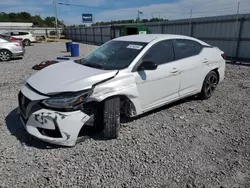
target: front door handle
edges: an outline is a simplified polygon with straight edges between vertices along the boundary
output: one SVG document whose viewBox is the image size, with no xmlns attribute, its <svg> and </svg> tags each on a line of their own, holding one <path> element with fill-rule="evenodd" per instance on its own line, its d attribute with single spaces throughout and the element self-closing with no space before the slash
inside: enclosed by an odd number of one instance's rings
<svg viewBox="0 0 250 188">
<path fill-rule="evenodd" d="M 178 69 L 174 67 L 171 72 L 172 73 L 176 73 L 180 71 Z"/>
<path fill-rule="evenodd" d="M 209 62 L 208 59 L 205 58 L 203 61 L 203 63 L 208 63 Z"/>
</svg>

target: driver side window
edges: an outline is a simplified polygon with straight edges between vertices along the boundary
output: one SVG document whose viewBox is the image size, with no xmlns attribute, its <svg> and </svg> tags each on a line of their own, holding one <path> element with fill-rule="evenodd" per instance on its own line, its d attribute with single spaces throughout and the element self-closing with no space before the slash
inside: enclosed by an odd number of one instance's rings
<svg viewBox="0 0 250 188">
<path fill-rule="evenodd" d="M 175 58 L 174 53 L 172 40 L 164 40 L 166 41 L 161 41 L 152 46 L 146 53 L 146 55 L 142 58 L 142 62 L 149 61 L 151 61 L 157 64 L 158 65 L 164 64 L 175 60 Z"/>
</svg>

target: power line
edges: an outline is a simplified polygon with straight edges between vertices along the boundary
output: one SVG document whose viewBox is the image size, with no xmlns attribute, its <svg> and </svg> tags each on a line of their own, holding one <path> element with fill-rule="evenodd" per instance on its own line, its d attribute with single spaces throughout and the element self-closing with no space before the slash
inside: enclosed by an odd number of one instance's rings
<svg viewBox="0 0 250 188">
<path fill-rule="evenodd" d="M 213 8 L 212 10 L 223 9 L 235 8 L 235 5 L 238 3 L 233 3 L 229 4 L 226 4 L 228 5 L 222 4 L 216 4 L 215 6 L 216 8 L 215 9 Z M 201 9 L 205 11 L 207 10 L 211 10 L 211 9 L 211 7 L 205 7 Z M 197 9 L 196 7 L 195 9 Z"/>
<path fill-rule="evenodd" d="M 135 13 L 139 12 L 135 10 L 123 9 L 116 9 L 105 7 L 90 6 L 84 5 L 74 4 L 66 3 L 58 2 L 59 5 L 72 6 L 78 7 L 82 7 L 94 9 L 98 9 L 109 10 L 117 10 L 122 11 L 137 12 Z"/>
<path fill-rule="evenodd" d="M 198 3 L 191 5 L 179 5 L 182 7 L 193 7 L 205 4 L 211 3 L 216 1 L 218 0 L 212 0 L 210 1 L 206 1 Z"/>
<path fill-rule="evenodd" d="M 59 5 L 69 6 L 82 7 L 95 9 L 112 10 L 125 11 L 134 12 L 138 13 L 138 10 L 122 9 L 117 9 L 105 7 L 95 6 L 91 6 L 75 4 L 67 3 L 58 2 Z M 213 0 L 209 1 L 206 1 L 202 2 L 192 5 L 187 5 L 181 7 L 193 7 L 205 4 L 210 3 L 217 1 L 218 0 Z M 159 12 L 151 12 L 151 14 L 158 13 L 156 14 L 163 13 L 183 13 L 183 11 L 161 11 L 163 12 L 157 11 Z M 235 4 L 238 4 L 236 3 L 232 3 L 230 4 L 224 5 L 220 4 L 222 5 L 216 5 L 216 7 L 220 6 L 224 6 L 224 8 L 218 9 L 213 9 L 211 12 L 215 10 L 225 10 L 226 7 L 231 6 Z M 199 13 L 194 11 L 193 11 L 193 13 Z M 246 0 L 242 0 L 240 1 L 244 1 Z M 204 10 L 203 12 L 205 12 Z"/>
<path fill-rule="evenodd" d="M 95 6 L 91 6 L 75 4 L 58 2 L 59 5 L 69 6 L 82 7 L 94 9 L 111 10 L 116 11 L 120 11 L 133 12 L 139 14 L 137 13 L 142 12 L 138 10 L 122 9 L 118 9 L 105 7 Z M 238 3 L 232 3 L 230 4 L 222 5 L 222 4 L 215 6 L 222 6 L 225 8 L 218 9 L 214 9 L 210 11 L 209 10 L 201 11 L 194 11 L 192 10 L 192 14 L 212 14 L 227 13 L 231 13 L 234 11 L 229 8 L 226 7 L 231 6 Z M 189 11 L 166 11 L 162 12 L 152 12 L 150 13 L 151 15 L 156 14 L 166 14 L 164 15 L 171 14 L 189 14 Z M 216 1 L 218 0 L 209 0 L 211 1 L 206 1 L 200 2 L 192 5 L 180 6 L 183 7 L 192 7 L 192 8 L 197 6 L 206 4 L 211 3 Z M 148 15 L 147 10 L 146 13 L 144 14 Z M 219 11 L 220 12 L 215 12 L 215 11 Z M 246 0 L 242 0 L 240 1 L 244 1 Z M 242 9 L 241 11 L 243 11 Z M 229 11 L 226 11 L 227 10 Z M 137 17 L 138 19 L 138 16 Z"/>
</svg>

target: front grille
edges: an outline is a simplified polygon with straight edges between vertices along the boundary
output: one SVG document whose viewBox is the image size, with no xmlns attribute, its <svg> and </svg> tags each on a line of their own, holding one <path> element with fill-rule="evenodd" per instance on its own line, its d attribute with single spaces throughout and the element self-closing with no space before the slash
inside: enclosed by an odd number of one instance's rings
<svg viewBox="0 0 250 188">
<path fill-rule="evenodd" d="M 26 123 L 29 116 L 33 113 L 43 108 L 39 105 L 39 101 L 32 101 L 23 95 L 22 92 L 19 92 L 18 96 L 19 108 L 21 112 L 22 118 L 23 118 L 25 123 Z"/>
<path fill-rule="evenodd" d="M 54 128 L 56 129 L 54 130 L 45 129 L 38 127 L 37 128 L 40 133 L 41 134 L 45 136 L 46 136 L 54 138 L 62 138 L 61 132 L 60 131 L 58 127 Z"/>
<path fill-rule="evenodd" d="M 21 112 L 25 117 L 26 115 L 26 110 L 28 106 L 31 101 L 31 100 L 26 97 L 21 93 L 23 92 L 19 92 L 18 99 L 19 103 L 19 107 Z"/>
</svg>

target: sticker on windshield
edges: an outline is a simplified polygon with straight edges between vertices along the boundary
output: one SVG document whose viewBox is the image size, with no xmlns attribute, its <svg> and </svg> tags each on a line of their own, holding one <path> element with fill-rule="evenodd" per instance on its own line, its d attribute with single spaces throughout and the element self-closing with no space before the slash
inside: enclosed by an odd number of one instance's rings
<svg viewBox="0 0 250 188">
<path fill-rule="evenodd" d="M 130 44 L 130 45 L 127 46 L 127 48 L 139 50 L 144 46 Z"/>
</svg>

